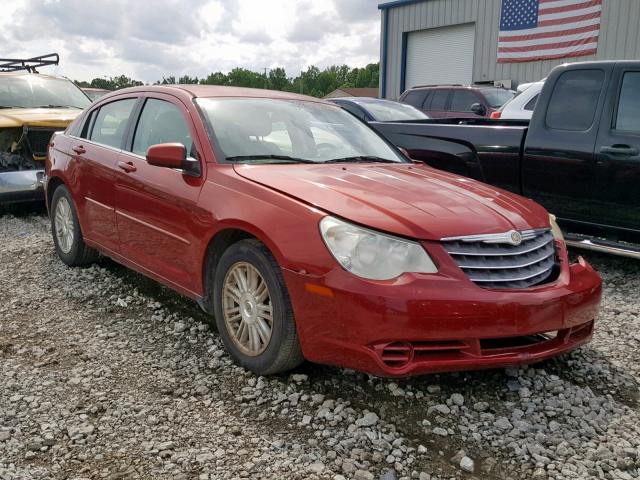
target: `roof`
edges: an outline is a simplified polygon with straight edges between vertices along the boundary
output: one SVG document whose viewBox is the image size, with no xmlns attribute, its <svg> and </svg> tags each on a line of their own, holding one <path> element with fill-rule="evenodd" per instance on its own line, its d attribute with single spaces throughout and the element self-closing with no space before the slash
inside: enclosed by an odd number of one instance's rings
<svg viewBox="0 0 640 480">
<path fill-rule="evenodd" d="M 390 8 L 398 7 L 406 5 L 409 5 L 426 1 L 428 0 L 395 0 L 388 2 L 379 4 L 378 9 L 382 10 L 386 10 Z"/>
<path fill-rule="evenodd" d="M 376 87 L 354 88 L 346 87 L 342 87 L 344 88 L 339 88 L 331 92 L 322 98 L 337 98 L 342 96 L 355 97 L 378 97 L 379 93 L 379 89 Z M 342 92 L 346 95 L 341 95 Z"/>
<path fill-rule="evenodd" d="M 94 92 L 111 92 L 111 90 L 102 88 L 90 87 L 80 87 L 83 91 Z"/>
<path fill-rule="evenodd" d="M 113 92 L 102 98 L 108 98 L 117 94 L 132 92 L 158 92 L 200 98 L 222 97 L 255 98 L 265 98 L 309 101 L 322 102 L 322 100 L 314 97 L 288 92 L 278 91 L 263 89 L 211 85 L 189 84 L 182 85 L 152 85 L 126 88 Z"/>
</svg>

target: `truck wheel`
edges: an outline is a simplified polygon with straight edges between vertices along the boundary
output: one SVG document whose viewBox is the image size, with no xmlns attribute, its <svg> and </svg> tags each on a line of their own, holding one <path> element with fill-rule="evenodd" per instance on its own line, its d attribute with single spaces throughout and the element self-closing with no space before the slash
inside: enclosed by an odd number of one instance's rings
<svg viewBox="0 0 640 480">
<path fill-rule="evenodd" d="M 87 246 L 83 239 L 75 207 L 68 189 L 64 185 L 60 185 L 53 193 L 51 211 L 51 225 L 53 238 L 56 252 L 60 259 L 66 264 L 70 266 L 81 266 L 89 264 L 95 261 L 98 257 L 97 251 Z"/>
<path fill-rule="evenodd" d="M 261 242 L 251 239 L 245 239 L 233 244 L 224 252 L 216 268 L 213 293 L 214 297 L 214 311 L 219 332 L 227 350 L 238 364 L 260 375 L 267 375 L 283 372 L 294 368 L 304 361 L 296 330 L 294 317 L 287 289 L 278 264 L 270 252 Z"/>
</svg>

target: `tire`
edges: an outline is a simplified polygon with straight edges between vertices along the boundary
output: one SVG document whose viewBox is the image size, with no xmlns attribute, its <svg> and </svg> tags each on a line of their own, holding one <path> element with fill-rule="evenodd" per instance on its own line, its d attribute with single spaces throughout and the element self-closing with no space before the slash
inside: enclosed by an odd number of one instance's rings
<svg viewBox="0 0 640 480">
<path fill-rule="evenodd" d="M 261 242 L 251 239 L 244 239 L 230 246 L 222 255 L 215 271 L 213 292 L 214 308 L 217 327 L 226 348 L 237 364 L 259 375 L 269 375 L 283 372 L 294 368 L 304 361 L 297 334 L 293 312 L 288 293 L 280 268 L 274 257 Z M 243 293 L 240 287 L 242 276 L 246 279 L 245 284 L 249 284 Z M 264 324 L 271 327 L 268 341 L 264 341 L 266 336 Z M 246 324 L 241 332 L 241 323 Z M 258 275 L 252 274 L 254 268 Z M 262 286 L 266 286 L 266 295 Z M 244 338 L 245 345 L 241 345 Z"/>
<path fill-rule="evenodd" d="M 98 252 L 85 244 L 80 227 L 76 210 L 71 196 L 68 190 L 64 185 L 60 185 L 56 189 L 53 194 L 51 206 L 51 228 L 56 252 L 60 259 L 66 264 L 73 267 L 87 265 L 96 261 L 98 257 Z"/>
</svg>

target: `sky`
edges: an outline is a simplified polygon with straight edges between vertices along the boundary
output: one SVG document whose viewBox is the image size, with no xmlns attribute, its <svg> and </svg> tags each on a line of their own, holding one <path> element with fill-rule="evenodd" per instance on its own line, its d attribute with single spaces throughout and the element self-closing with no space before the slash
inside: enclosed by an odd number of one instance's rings
<svg viewBox="0 0 640 480">
<path fill-rule="evenodd" d="M 379 61 L 380 15 L 377 6 L 382 0 L 76 0 L 12 0 L 4 2 L 0 19 L 0 56 L 21 58 L 56 52 L 60 54 L 60 66 L 43 68 L 40 72 L 63 75 L 78 81 L 124 74 L 139 81 L 152 82 L 171 75 L 205 76 L 209 73 L 241 67 L 263 72 L 265 68 L 284 67 L 290 77 L 311 65 L 321 67 L 345 64 L 355 68 Z"/>
</svg>

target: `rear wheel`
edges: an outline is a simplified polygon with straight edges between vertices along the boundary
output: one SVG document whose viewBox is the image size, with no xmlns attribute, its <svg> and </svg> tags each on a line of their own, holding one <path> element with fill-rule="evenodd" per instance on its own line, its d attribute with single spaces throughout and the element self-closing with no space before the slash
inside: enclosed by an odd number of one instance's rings
<svg viewBox="0 0 640 480">
<path fill-rule="evenodd" d="M 65 186 L 61 185 L 54 191 L 51 206 L 51 225 L 53 238 L 56 252 L 62 261 L 69 266 L 80 266 L 89 264 L 93 262 L 97 259 L 98 255 L 97 251 L 87 246 L 84 241 L 81 232 L 76 210 L 69 192 Z"/>
<path fill-rule="evenodd" d="M 214 284 L 214 307 L 217 326 L 226 348 L 238 364 L 258 374 L 265 375 L 278 373 L 294 368 L 303 361 L 288 293 L 279 267 L 275 259 L 266 247 L 260 241 L 249 239 L 239 241 L 228 248 L 222 256 L 216 268 Z"/>
</svg>

